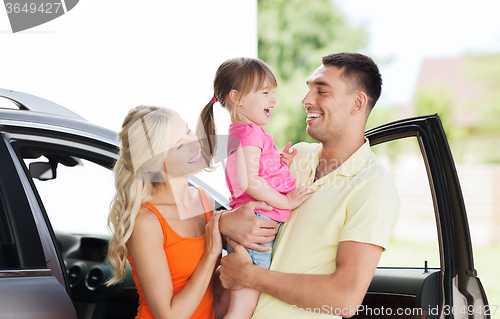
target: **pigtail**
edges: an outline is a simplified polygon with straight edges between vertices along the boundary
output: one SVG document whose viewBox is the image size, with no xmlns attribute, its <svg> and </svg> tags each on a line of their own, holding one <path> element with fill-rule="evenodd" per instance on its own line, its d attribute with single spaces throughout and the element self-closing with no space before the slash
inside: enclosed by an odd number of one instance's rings
<svg viewBox="0 0 500 319">
<path fill-rule="evenodd" d="M 201 146 L 201 152 L 204 159 L 208 168 L 209 168 L 215 152 L 217 144 L 216 129 L 213 108 L 215 102 L 217 101 L 213 98 L 204 108 L 201 113 L 197 124 L 196 133 L 199 139 Z"/>
</svg>

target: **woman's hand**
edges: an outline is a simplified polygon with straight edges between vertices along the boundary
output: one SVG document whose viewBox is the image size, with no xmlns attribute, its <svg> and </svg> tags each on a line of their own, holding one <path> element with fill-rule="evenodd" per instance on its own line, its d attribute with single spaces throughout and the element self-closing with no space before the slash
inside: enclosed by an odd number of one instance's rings
<svg viewBox="0 0 500 319">
<path fill-rule="evenodd" d="M 222 213 L 217 211 L 211 218 L 205 227 L 205 252 L 206 254 L 218 257 L 222 251 L 222 239 L 221 234 L 219 230 L 219 223 L 220 217 Z"/>
</svg>

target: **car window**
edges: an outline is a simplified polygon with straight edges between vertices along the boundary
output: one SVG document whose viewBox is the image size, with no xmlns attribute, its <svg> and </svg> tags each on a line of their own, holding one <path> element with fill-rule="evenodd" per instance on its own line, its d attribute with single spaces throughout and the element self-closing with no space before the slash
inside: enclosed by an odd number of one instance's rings
<svg viewBox="0 0 500 319">
<path fill-rule="evenodd" d="M 52 180 L 50 171 L 45 172 L 33 180 L 46 212 L 55 231 L 80 234 L 90 234 L 105 235 L 109 234 L 107 227 L 107 218 L 110 202 L 114 192 L 114 181 L 111 170 L 86 159 L 77 157 L 51 153 L 43 155 L 37 158 L 24 158 L 26 166 L 30 171 L 32 176 L 36 163 L 48 163 L 57 161 L 56 176 Z M 24 149 L 23 154 L 29 153 Z M 62 160 L 63 155 L 66 159 Z"/>
<path fill-rule="evenodd" d="M 392 232 L 387 250 L 383 253 L 378 267 L 423 267 L 426 261 L 429 268 L 440 268 L 439 245 L 437 234 L 437 228 L 431 190 L 422 154 L 416 137 L 409 137 L 383 143 L 373 146 L 372 150 L 383 163 L 394 179 L 400 197 L 401 207 L 400 215 L 395 227 Z"/>
<path fill-rule="evenodd" d="M 19 256 L 18 255 L 10 222 L 5 205 L 1 192 L 0 193 L 0 270 L 7 269 L 20 268 Z"/>
</svg>

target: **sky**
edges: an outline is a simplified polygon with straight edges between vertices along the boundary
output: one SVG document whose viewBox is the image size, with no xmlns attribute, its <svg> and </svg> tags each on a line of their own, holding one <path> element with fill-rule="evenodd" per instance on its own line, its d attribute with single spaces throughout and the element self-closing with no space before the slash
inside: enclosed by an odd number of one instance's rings
<svg viewBox="0 0 500 319">
<path fill-rule="evenodd" d="M 400 105 L 405 106 L 411 103 L 423 59 L 447 58 L 460 57 L 466 54 L 482 55 L 494 53 L 500 53 L 500 24 L 497 19 L 500 14 L 500 1 L 496 0 L 403 0 L 334 0 L 354 25 L 364 25 L 369 34 L 369 43 L 367 48 L 361 52 L 371 55 L 377 61 L 391 61 L 379 64 L 384 82 L 383 91 L 379 104 L 384 105 Z"/>
</svg>

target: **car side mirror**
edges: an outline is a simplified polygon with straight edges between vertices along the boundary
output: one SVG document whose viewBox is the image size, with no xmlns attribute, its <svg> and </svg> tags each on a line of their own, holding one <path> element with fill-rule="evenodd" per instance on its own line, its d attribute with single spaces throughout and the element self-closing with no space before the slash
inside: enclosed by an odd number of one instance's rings
<svg viewBox="0 0 500 319">
<path fill-rule="evenodd" d="M 32 177 L 32 178 L 36 178 L 40 180 L 40 181 L 44 181 L 51 180 L 56 178 L 56 171 L 57 163 L 45 162 L 34 162 L 29 164 L 29 171 Z"/>
</svg>

